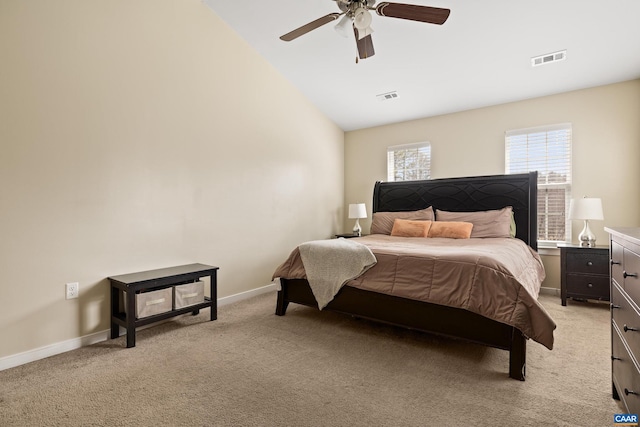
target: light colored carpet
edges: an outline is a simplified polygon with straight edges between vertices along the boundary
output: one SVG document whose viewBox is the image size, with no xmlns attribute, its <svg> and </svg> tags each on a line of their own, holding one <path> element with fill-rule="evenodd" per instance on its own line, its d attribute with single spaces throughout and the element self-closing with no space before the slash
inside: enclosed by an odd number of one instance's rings
<svg viewBox="0 0 640 427">
<path fill-rule="evenodd" d="M 525 383 L 507 378 L 508 352 L 396 328 L 291 304 L 285 317 L 275 316 L 275 292 L 219 308 L 218 321 L 207 322 L 208 309 L 195 316 L 183 316 L 137 333 L 137 347 L 126 350 L 122 337 L 0 372 L 0 426 L 463 426 L 611 426 L 613 414 L 623 410 L 611 397 L 609 309 L 607 304 L 570 302 L 563 308 L 558 297 L 543 295 L 541 301 L 558 324 L 553 352 L 534 342 L 528 342 L 527 377 Z"/>
</svg>

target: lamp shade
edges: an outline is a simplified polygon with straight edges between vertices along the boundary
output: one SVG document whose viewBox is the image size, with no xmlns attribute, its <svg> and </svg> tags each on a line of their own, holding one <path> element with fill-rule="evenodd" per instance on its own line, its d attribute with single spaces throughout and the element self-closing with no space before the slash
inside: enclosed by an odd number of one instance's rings
<svg viewBox="0 0 640 427">
<path fill-rule="evenodd" d="M 575 199 L 572 199 L 570 203 L 569 216 L 570 219 L 581 220 L 604 220 L 601 198 L 586 198 Z"/>
<path fill-rule="evenodd" d="M 354 26 L 359 30 L 363 30 L 368 27 L 369 27 L 372 21 L 372 18 L 370 13 L 367 9 L 363 8 L 358 8 L 354 13 Z"/>
<path fill-rule="evenodd" d="M 334 28 L 340 35 L 346 38 L 353 32 L 352 28 L 353 24 L 352 22 L 352 18 L 346 14 L 345 14 Z"/>
<path fill-rule="evenodd" d="M 367 218 L 366 208 L 365 203 L 359 203 L 355 204 L 350 204 L 349 207 L 349 218 L 352 219 Z"/>
</svg>

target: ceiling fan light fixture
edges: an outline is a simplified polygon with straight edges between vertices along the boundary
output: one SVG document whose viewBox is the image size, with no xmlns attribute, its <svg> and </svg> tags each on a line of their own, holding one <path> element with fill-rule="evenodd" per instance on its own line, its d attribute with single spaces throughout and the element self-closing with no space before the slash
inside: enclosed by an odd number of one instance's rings
<svg viewBox="0 0 640 427">
<path fill-rule="evenodd" d="M 363 30 L 369 27 L 372 21 L 372 17 L 370 12 L 366 9 L 362 7 L 359 8 L 354 11 L 354 26 L 359 30 Z"/>
<path fill-rule="evenodd" d="M 334 28 L 335 29 L 337 33 L 346 38 L 348 38 L 352 31 L 352 21 L 350 17 L 346 14 L 345 14 Z"/>
</svg>

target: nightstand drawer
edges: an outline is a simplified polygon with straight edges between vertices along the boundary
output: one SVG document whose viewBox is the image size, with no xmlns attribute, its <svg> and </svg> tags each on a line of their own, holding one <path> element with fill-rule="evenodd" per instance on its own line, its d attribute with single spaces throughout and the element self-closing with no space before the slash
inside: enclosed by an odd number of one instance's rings
<svg viewBox="0 0 640 427">
<path fill-rule="evenodd" d="M 586 251 L 582 251 L 583 253 L 569 252 L 567 255 L 567 271 L 571 273 L 599 274 L 608 276 L 609 270 L 608 253 L 604 252 Z"/>
<path fill-rule="evenodd" d="M 568 293 L 577 298 L 588 298 L 609 300 L 609 288 L 610 284 L 608 276 L 589 276 L 578 274 L 567 274 L 566 283 L 566 288 Z"/>
</svg>

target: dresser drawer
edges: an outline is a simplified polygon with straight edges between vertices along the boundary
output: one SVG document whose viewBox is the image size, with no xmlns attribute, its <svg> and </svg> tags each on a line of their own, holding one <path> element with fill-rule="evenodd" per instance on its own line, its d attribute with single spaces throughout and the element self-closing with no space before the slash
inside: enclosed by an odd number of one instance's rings
<svg viewBox="0 0 640 427">
<path fill-rule="evenodd" d="M 623 285 L 623 272 L 624 248 L 618 243 L 612 240 L 611 245 L 611 276 L 618 284 Z"/>
<path fill-rule="evenodd" d="M 577 250 L 579 251 L 571 251 L 567 253 L 567 271 L 571 273 L 600 274 L 608 276 L 609 270 L 608 253 L 601 251 Z"/>
<path fill-rule="evenodd" d="M 616 284 L 611 289 L 612 294 L 611 297 L 612 307 L 611 312 L 612 318 L 620 331 L 621 336 L 623 337 L 631 351 L 636 357 L 640 357 L 640 314 L 634 308 L 624 295 L 620 288 Z"/>
<path fill-rule="evenodd" d="M 636 413 L 640 412 L 640 374 L 625 347 L 615 328 L 612 329 L 612 376 L 618 395 L 626 408 L 628 413 Z"/>
<path fill-rule="evenodd" d="M 609 278 L 606 276 L 589 276 L 578 274 L 566 274 L 566 285 L 567 293 L 573 297 L 609 300 L 610 286 Z"/>
<path fill-rule="evenodd" d="M 623 279 L 622 287 L 624 288 L 626 292 L 637 305 L 640 305 L 640 277 L 640 256 L 628 249 L 624 249 L 624 257 L 623 268 L 625 273 L 627 273 L 627 277 Z"/>
</svg>

